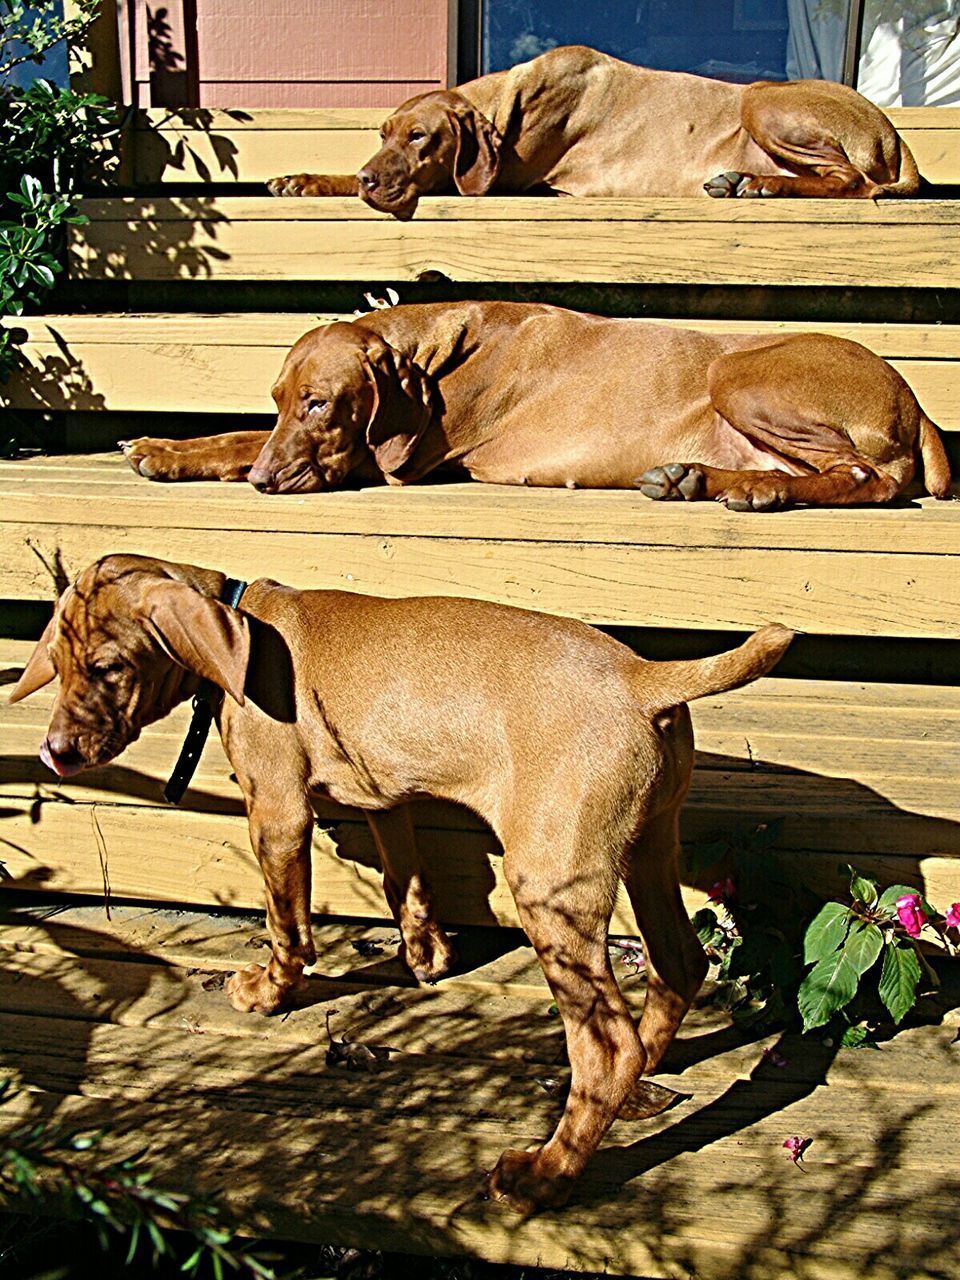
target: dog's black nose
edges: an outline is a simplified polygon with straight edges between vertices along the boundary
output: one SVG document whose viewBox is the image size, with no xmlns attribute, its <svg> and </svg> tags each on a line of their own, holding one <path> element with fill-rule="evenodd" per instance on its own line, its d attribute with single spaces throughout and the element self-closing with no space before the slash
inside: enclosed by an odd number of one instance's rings
<svg viewBox="0 0 960 1280">
<path fill-rule="evenodd" d="M 357 177 L 358 182 L 361 188 L 369 192 L 373 192 L 379 185 L 379 179 L 376 173 L 368 168 L 363 168 L 358 172 Z"/>
<path fill-rule="evenodd" d="M 249 483 L 260 492 L 265 492 L 271 489 L 274 482 L 274 478 L 272 472 L 268 469 L 254 466 L 248 473 L 247 478 Z"/>
</svg>

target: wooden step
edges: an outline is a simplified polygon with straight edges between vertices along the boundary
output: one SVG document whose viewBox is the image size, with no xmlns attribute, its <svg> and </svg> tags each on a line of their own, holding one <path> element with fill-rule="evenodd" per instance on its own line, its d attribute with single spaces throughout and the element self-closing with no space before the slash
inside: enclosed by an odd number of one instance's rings
<svg viewBox="0 0 960 1280">
<path fill-rule="evenodd" d="M 715 504 L 658 504 L 629 491 L 569 491 L 463 484 L 265 498 L 244 484 L 157 485 L 135 476 L 118 455 L 77 459 L 37 459 L 0 464 L 1 599 L 50 599 L 54 565 L 71 575 L 102 554 L 123 550 L 219 567 L 248 579 L 269 574 L 302 586 L 335 587 L 386 595 L 437 594 L 475 596 L 609 624 L 749 630 L 770 619 L 817 634 L 955 637 L 960 614 L 960 577 L 954 567 L 960 544 L 960 507 L 926 498 L 889 508 L 795 510 L 764 515 L 730 512 Z"/>
<path fill-rule="evenodd" d="M 178 198 L 84 199 L 81 206 L 90 223 L 71 229 L 69 273 L 74 280 L 208 281 L 412 281 L 438 273 L 453 281 L 680 284 L 805 285 L 809 286 L 947 288 L 960 285 L 960 268 L 955 251 L 960 201 L 735 201 L 425 197 L 414 220 L 404 223 L 370 210 L 355 198 L 186 197 Z"/>
<path fill-rule="evenodd" d="M 811 1279 L 934 1280 L 952 1221 L 952 1166 L 943 1141 L 960 1097 L 952 1060 L 958 978 L 948 970 L 933 1024 L 906 1028 L 873 1052 L 838 1051 L 815 1036 L 744 1037 L 703 992 L 656 1079 L 685 1095 L 679 1106 L 648 1122 L 617 1122 L 565 1209 L 522 1220 L 481 1198 L 482 1176 L 506 1145 L 525 1148 L 550 1132 L 566 1082 L 559 1030 L 528 947 L 506 946 L 495 957 L 476 958 L 431 991 L 417 990 L 401 978 L 391 957 L 361 957 L 351 946 L 357 929 L 329 922 L 317 928 L 321 949 L 347 968 L 337 978 L 314 974 L 293 1013 L 273 1019 L 235 1014 L 218 985 L 225 970 L 260 954 L 248 923 L 166 911 L 118 910 L 113 920 L 74 908 L 54 914 L 39 904 L 36 910 L 4 914 L 0 931 L 0 1034 L 4 1071 L 22 1091 L 0 1110 L 0 1132 L 42 1117 L 78 1130 L 107 1129 L 100 1151 L 112 1159 L 145 1147 L 155 1186 L 214 1197 L 228 1223 L 248 1233 L 379 1248 L 675 1280 L 679 1274 L 726 1280 L 761 1267 L 764 1275 L 802 1273 Z M 373 1069 L 353 1072 L 325 1061 L 330 1034 L 369 1049 Z M 812 1139 L 802 1172 L 790 1162 L 781 1144 L 794 1133 Z M 644 979 L 620 973 L 627 1001 L 638 1008 Z M 774 1067 L 763 1051 L 775 1046 L 787 1065 Z M 465 956 L 477 939 L 461 938 Z"/>
<path fill-rule="evenodd" d="M 59 315 L 5 320 L 3 325 L 27 336 L 21 347 L 24 365 L 0 391 L 0 406 L 22 409 L 190 413 L 272 413 L 276 410 L 269 393 L 289 347 L 308 329 L 349 315 L 284 313 L 217 315 Z M 686 326 L 708 332 L 827 332 L 860 342 L 892 362 L 914 390 L 927 413 L 944 431 L 960 431 L 960 325 L 782 323 L 753 321 L 695 321 Z"/>
<path fill-rule="evenodd" d="M 692 705 L 698 761 L 683 817 L 682 834 L 689 849 L 706 840 L 748 833 L 761 823 L 782 822 L 773 857 L 820 893 L 836 891 L 848 861 L 890 883 L 914 884 L 942 907 L 960 899 L 960 688 L 772 679 Z M 0 853 L 11 887 L 220 905 L 260 907 L 262 882 L 249 847 L 240 794 L 216 736 L 209 742 L 182 810 L 169 809 L 159 799 L 186 730 L 186 707 L 150 729 L 111 766 L 59 782 L 35 754 L 49 719 L 52 687 L 13 707 L 0 706 L 5 755 L 0 760 L 0 790 L 7 819 L 0 830 Z M 512 899 L 501 874 L 498 843 L 472 816 L 447 804 L 416 805 L 417 825 L 443 919 L 460 924 L 517 924 Z M 316 911 L 381 919 L 385 911 L 376 852 L 362 816 L 325 802 L 314 842 Z M 717 872 L 706 867 L 688 875 L 687 906 L 695 911 Z M 6 641 L 0 647 L 0 664 L 11 680 L 32 646 Z M 629 905 L 621 899 L 615 919 L 620 932 L 636 929 Z"/>
<path fill-rule="evenodd" d="M 389 112 L 381 108 L 204 110 L 154 108 L 136 112 L 125 140 L 126 157 L 136 184 L 230 184 L 263 182 L 277 175 L 304 172 L 351 174 L 361 167 L 380 147 L 379 127 Z M 888 108 L 885 112 L 911 149 L 926 180 L 939 184 L 960 184 L 960 108 Z"/>
</svg>

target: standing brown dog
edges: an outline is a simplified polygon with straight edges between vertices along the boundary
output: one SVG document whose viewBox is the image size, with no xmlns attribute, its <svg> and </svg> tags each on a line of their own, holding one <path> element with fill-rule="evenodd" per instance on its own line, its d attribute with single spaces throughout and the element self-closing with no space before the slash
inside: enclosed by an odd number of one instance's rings
<svg viewBox="0 0 960 1280">
<path fill-rule="evenodd" d="M 428 92 L 406 101 L 383 123 L 381 150 L 352 178 L 303 174 L 274 178 L 267 184 L 274 195 L 360 194 L 370 206 L 405 220 L 413 216 L 420 195 L 457 192 L 468 195 L 552 192 L 591 197 L 686 197 L 707 193 L 716 197 L 850 197 L 911 196 L 921 182 L 914 158 L 883 112 L 849 87 L 826 81 L 759 82 L 739 85 L 681 73 L 644 69 L 583 46 L 559 47 L 505 71 L 488 74 L 452 90 Z"/>
<path fill-rule="evenodd" d="M 692 773 L 693 742 L 687 700 L 739 686 L 771 670 L 793 637 L 781 626 L 766 626 L 738 649 L 705 660 L 650 663 L 585 624 L 482 602 L 440 598 L 384 600 L 334 591 L 294 591 L 266 579 L 249 585 L 239 611 L 222 604 L 223 573 L 127 555 L 113 555 L 87 568 L 67 591 L 12 694 L 14 702 L 59 676 L 60 686 L 40 756 L 61 777 L 110 760 L 206 680 L 225 692 L 217 714 L 220 735 L 247 804 L 251 841 L 265 878 L 272 958 L 234 975 L 226 989 L 237 1010 L 270 1013 L 280 1007 L 316 957 L 310 927 L 311 793 L 365 810 L 382 858 L 386 894 L 401 929 L 405 959 L 420 979 L 438 978 L 450 966 L 451 946 L 434 918 L 405 802 L 424 793 L 458 802 L 484 817 L 504 846 L 504 872 L 563 1019 L 572 1078 L 564 1113 L 550 1141 L 532 1152 L 505 1151 L 489 1179 L 490 1193 L 522 1211 L 561 1204 L 615 1117 L 641 1114 L 635 1092 L 641 1072 L 655 1070 L 703 979 L 707 961 L 682 905 L 678 880 L 678 813 Z M 608 961 L 607 932 L 619 880 L 626 884 L 647 952 L 649 985 L 638 1033 Z"/>
<path fill-rule="evenodd" d="M 438 470 L 493 483 L 600 488 L 639 488 L 652 498 L 719 499 L 732 508 L 768 510 L 793 503 L 822 505 L 888 502 L 909 485 L 922 455 L 927 491 L 942 498 L 949 490 L 951 472 L 939 435 L 899 372 L 859 344 L 829 335 L 714 335 L 641 321 L 607 319 L 538 304 L 471 302 L 403 305 L 310 331 L 291 349 L 273 391 L 279 415 L 273 432 L 246 432 L 180 442 L 146 437 L 120 444 L 134 470 L 155 480 L 245 479 L 269 494 L 337 488 L 351 478 L 409 484 Z"/>
</svg>

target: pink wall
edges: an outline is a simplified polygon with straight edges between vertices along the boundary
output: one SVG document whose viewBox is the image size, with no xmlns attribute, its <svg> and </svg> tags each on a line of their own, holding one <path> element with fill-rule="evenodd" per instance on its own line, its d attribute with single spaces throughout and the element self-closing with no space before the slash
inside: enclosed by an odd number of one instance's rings
<svg viewBox="0 0 960 1280">
<path fill-rule="evenodd" d="M 447 85 L 450 0 L 172 0 L 166 6 L 143 0 L 124 0 L 123 15 L 129 90 L 138 105 L 244 107 L 393 106 L 411 94 Z"/>
</svg>

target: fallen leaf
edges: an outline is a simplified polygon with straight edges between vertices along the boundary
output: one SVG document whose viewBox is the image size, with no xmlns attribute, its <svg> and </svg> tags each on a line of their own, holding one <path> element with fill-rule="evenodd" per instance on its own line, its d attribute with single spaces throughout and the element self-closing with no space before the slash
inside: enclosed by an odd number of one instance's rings
<svg viewBox="0 0 960 1280">
<path fill-rule="evenodd" d="M 361 956 L 366 957 L 374 956 L 383 954 L 383 946 L 379 941 L 371 939 L 357 939 L 351 941 L 351 945 Z"/>
<path fill-rule="evenodd" d="M 636 1083 L 618 1113 L 618 1118 L 629 1120 L 647 1119 L 662 1113 L 681 1102 L 689 1099 L 691 1095 L 678 1092 L 647 1080 L 642 1080 Z"/>
<path fill-rule="evenodd" d="M 325 1055 L 327 1064 L 335 1067 L 339 1066 L 350 1070 L 373 1071 L 378 1069 L 381 1064 L 389 1059 L 389 1050 L 380 1046 L 368 1046 L 358 1041 L 350 1041 L 345 1034 L 338 1042 L 330 1030 L 330 1013 L 326 1014 L 326 1022 L 329 1044 Z"/>
</svg>

